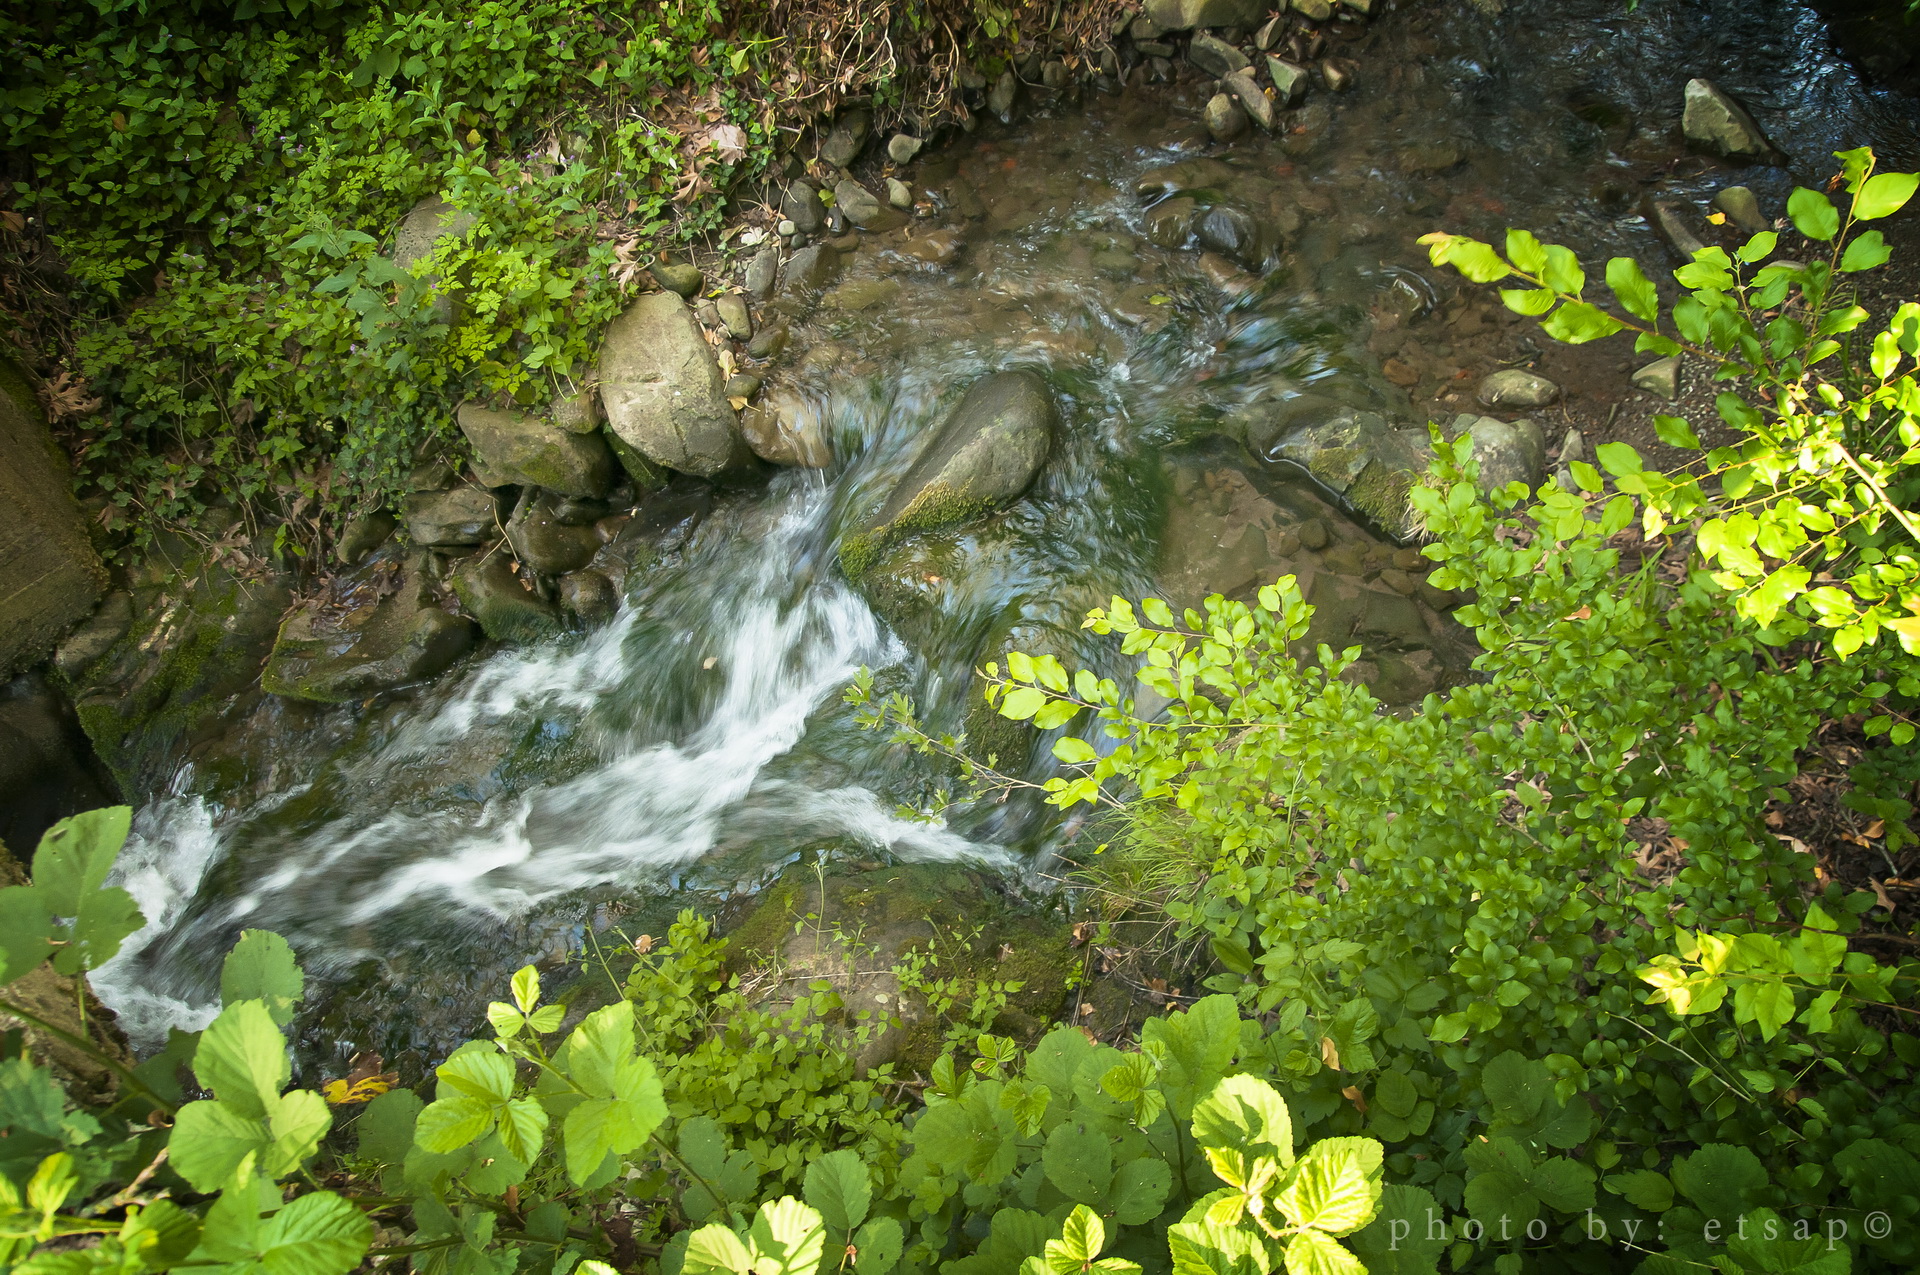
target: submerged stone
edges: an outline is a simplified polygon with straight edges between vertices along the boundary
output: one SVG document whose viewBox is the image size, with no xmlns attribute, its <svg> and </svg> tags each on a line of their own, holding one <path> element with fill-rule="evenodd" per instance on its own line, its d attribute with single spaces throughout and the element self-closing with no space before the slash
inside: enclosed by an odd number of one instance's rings
<svg viewBox="0 0 1920 1275">
<path fill-rule="evenodd" d="M 793 390 L 783 388 L 770 392 L 762 402 L 748 408 L 742 415 L 742 432 L 749 446 L 757 456 L 773 464 L 796 467 L 823 468 L 831 463 L 831 452 L 822 415 L 815 405 Z"/>
<path fill-rule="evenodd" d="M 1204 109 L 1204 120 L 1209 133 L 1215 141 L 1228 143 L 1246 134 L 1249 124 L 1247 114 L 1230 94 L 1223 92 L 1214 95 L 1207 103 Z"/>
<path fill-rule="evenodd" d="M 1431 448 L 1423 431 L 1394 429 L 1384 416 L 1370 411 L 1346 409 L 1323 420 L 1295 429 L 1265 450 L 1269 460 L 1294 464 L 1354 511 L 1374 523 L 1392 538 L 1403 542 L 1419 534 L 1422 521 L 1408 498 L 1413 486 L 1421 480 L 1431 459 Z"/>
<path fill-rule="evenodd" d="M 1045 381 L 1032 371 L 1013 371 L 991 374 L 970 387 L 865 529 L 844 541 L 841 557 L 849 575 L 857 578 L 889 540 L 901 533 L 936 528 L 980 517 L 1014 500 L 1024 492 L 1048 455 L 1057 423 L 1057 410 Z"/>
</svg>

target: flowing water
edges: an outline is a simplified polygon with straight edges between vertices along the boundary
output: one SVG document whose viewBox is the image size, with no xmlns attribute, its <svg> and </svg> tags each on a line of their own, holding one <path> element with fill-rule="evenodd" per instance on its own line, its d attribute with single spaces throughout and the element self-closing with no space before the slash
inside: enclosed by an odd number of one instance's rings
<svg viewBox="0 0 1920 1275">
<path fill-rule="evenodd" d="M 837 462 L 709 496 L 678 487 L 637 514 L 619 616 L 595 631 L 477 657 L 419 693 L 324 711 L 270 703 L 176 773 L 169 790 L 145 804 L 119 871 L 152 922 L 96 983 L 143 1040 L 216 1011 L 218 959 L 242 927 L 271 927 L 290 938 L 316 984 L 307 1043 L 323 1054 L 431 1055 L 465 1034 L 515 965 L 577 951 L 618 914 L 639 930 L 686 902 L 750 891 L 803 854 L 973 860 L 1019 873 L 1043 864 L 1063 833 L 1046 808 L 1018 801 L 959 811 L 938 825 L 897 816 L 896 803 L 924 803 L 950 776 L 904 749 L 856 728 L 839 695 L 859 667 L 914 698 L 938 728 L 959 729 L 972 667 L 1013 641 L 1115 670 L 1111 650 L 1078 634 L 1078 617 L 1111 594 L 1235 588 L 1286 569 L 1385 598 L 1396 551 L 1286 472 L 1208 439 L 1245 399 L 1283 384 L 1374 404 L 1410 424 L 1460 407 L 1460 378 L 1502 363 L 1525 335 L 1428 267 L 1413 240 L 1436 226 L 1486 235 L 1520 224 L 1592 256 L 1628 250 L 1652 264 L 1662 253 L 1635 207 L 1645 191 L 1690 201 L 1742 180 L 1776 211 L 1791 183 L 1823 178 L 1831 149 L 1869 142 L 1897 161 L 1919 161 L 1914 102 L 1867 88 L 1827 50 L 1816 16 L 1796 3 L 1539 3 L 1490 16 L 1461 4 L 1393 9 L 1327 51 L 1357 60 L 1355 91 L 1314 97 L 1278 135 L 1214 149 L 1196 121 L 1212 86 L 1194 81 L 1045 104 L 1011 128 L 992 125 L 921 160 L 913 184 L 963 248 L 950 264 L 926 265 L 889 239 L 868 246 L 795 333 L 795 350 L 773 376 L 820 412 Z M 1058 397 L 1064 429 L 1028 498 L 977 528 L 929 539 L 890 580 L 885 622 L 838 572 L 836 545 L 904 471 L 926 433 L 978 375 L 1013 366 L 1041 371 Z M 1154 168 L 1207 154 L 1227 163 L 1215 181 L 1284 247 L 1239 266 L 1186 245 L 1156 246 L 1135 182 Z M 1682 84 L 1707 74 L 1750 101 L 1793 168 L 1733 169 L 1686 155 L 1677 135 Z M 1389 635 L 1378 672 L 1433 686 L 1461 671 L 1430 606 Z M 1195 536 L 1195 521 L 1245 516 L 1254 537 Z"/>
</svg>

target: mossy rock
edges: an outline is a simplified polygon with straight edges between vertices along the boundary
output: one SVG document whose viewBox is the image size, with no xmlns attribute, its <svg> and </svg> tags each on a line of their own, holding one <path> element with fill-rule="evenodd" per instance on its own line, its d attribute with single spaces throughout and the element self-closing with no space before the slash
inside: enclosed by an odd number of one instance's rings
<svg viewBox="0 0 1920 1275">
<path fill-rule="evenodd" d="M 975 980 L 1021 983 L 988 1030 L 1031 1044 L 1056 1020 L 1067 998 L 1066 973 L 1074 967 L 1069 928 L 1058 915 L 1023 904 L 984 868 L 950 863 L 919 863 L 829 871 L 822 881 L 811 868 L 797 865 L 762 895 L 753 911 L 730 932 L 730 962 L 736 973 L 770 965 L 784 973 L 782 984 L 826 979 L 841 993 L 849 1024 L 861 1009 L 902 1019 L 864 1050 L 860 1061 L 869 1067 L 890 1060 L 906 1072 L 925 1072 L 940 1054 L 948 1021 L 930 1015 L 911 987 L 903 988 L 893 969 L 910 950 L 932 948 L 940 957 L 925 977 L 961 980 L 970 994 Z"/>
<path fill-rule="evenodd" d="M 362 608 L 339 615 L 313 600 L 291 613 L 282 624 L 261 678 L 262 689 L 283 697 L 322 703 L 344 703 L 429 680 L 449 667 L 474 644 L 473 622 L 435 605 L 422 571 L 417 565 L 403 577 L 397 591 Z"/>
</svg>

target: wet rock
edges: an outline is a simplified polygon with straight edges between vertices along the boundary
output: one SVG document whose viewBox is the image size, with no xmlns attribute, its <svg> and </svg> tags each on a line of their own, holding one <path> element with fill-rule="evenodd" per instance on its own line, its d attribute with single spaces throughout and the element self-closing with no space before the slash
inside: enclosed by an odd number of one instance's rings
<svg viewBox="0 0 1920 1275">
<path fill-rule="evenodd" d="M 805 181 L 795 180 L 787 185 L 781 202 L 780 211 L 783 218 L 792 222 L 800 233 L 811 234 L 818 232 L 825 224 L 825 209 L 815 188 Z"/>
<path fill-rule="evenodd" d="M 892 230 L 905 224 L 898 210 L 879 202 L 872 191 L 853 180 L 844 180 L 833 187 L 833 204 L 847 215 L 847 220 L 863 230 Z"/>
<path fill-rule="evenodd" d="M 544 419 L 516 411 L 500 411 L 469 402 L 458 409 L 457 421 L 480 462 L 492 473 L 515 485 L 537 486 L 571 496 L 603 497 L 613 484 L 614 460 L 598 433 L 580 434 L 564 430 Z"/>
<path fill-rule="evenodd" d="M 1257 267 L 1266 255 L 1266 245 L 1261 226 L 1249 213 L 1233 205 L 1221 204 L 1207 209 L 1199 218 L 1194 227 L 1194 233 L 1203 245 L 1250 268 Z"/>
<path fill-rule="evenodd" d="M 106 595 L 92 615 L 80 623 L 58 647 L 53 661 L 60 674 L 72 682 L 102 658 L 130 630 L 133 620 L 133 600 L 130 593 L 122 591 Z"/>
<path fill-rule="evenodd" d="M 552 606 L 532 591 L 531 582 L 523 580 L 504 556 L 492 555 L 466 564 L 453 576 L 452 587 L 463 608 L 478 622 L 488 639 L 506 642 L 533 642 L 557 635 L 563 628 Z"/>
<path fill-rule="evenodd" d="M 619 595 L 611 579 L 601 572 L 588 570 L 568 574 L 559 581 L 559 594 L 562 607 L 586 623 L 597 623 L 609 618 L 619 609 Z"/>
<path fill-rule="evenodd" d="M 498 503 L 493 493 L 481 487 L 463 486 L 446 492 L 416 494 L 404 500 L 402 521 L 409 539 L 414 545 L 430 547 L 461 547 L 478 545 L 498 536 Z"/>
<path fill-rule="evenodd" d="M 1127 33 L 1136 43 L 1157 40 L 1166 30 L 1150 16 L 1143 14 L 1131 19 L 1126 26 Z"/>
<path fill-rule="evenodd" d="M 1216 78 L 1222 78 L 1231 73 L 1249 67 L 1251 62 L 1239 49 L 1205 31 L 1201 31 L 1192 38 L 1188 48 L 1188 60 Z"/>
<path fill-rule="evenodd" d="M 847 168 L 856 160 L 873 132 L 871 116 L 866 111 L 851 111 L 835 122 L 821 146 L 820 155 L 823 162 L 835 168 Z"/>
<path fill-rule="evenodd" d="M 1332 16 L 1333 6 L 1330 0 L 1291 0 L 1290 7 L 1296 12 L 1315 21 L 1328 21 Z"/>
<path fill-rule="evenodd" d="M 1262 52 L 1270 50 L 1278 44 L 1286 32 L 1288 20 L 1284 10 L 1272 17 L 1259 28 L 1254 37 L 1255 47 Z"/>
<path fill-rule="evenodd" d="M 1202 274 L 1216 287 L 1234 297 L 1250 292 L 1258 282 L 1254 277 L 1217 252 L 1206 252 L 1201 254 L 1196 263 Z"/>
<path fill-rule="evenodd" d="M 1704 249 L 1705 245 L 1694 229 L 1688 209 L 1673 201 L 1656 199 L 1650 196 L 1645 202 L 1644 211 L 1650 224 L 1675 255 L 1683 261 L 1691 261 L 1695 253 Z"/>
<path fill-rule="evenodd" d="M 1464 154 L 1460 147 L 1450 142 L 1419 144 L 1409 147 L 1402 153 L 1401 164 L 1403 171 L 1426 174 L 1438 174 L 1453 168 L 1462 162 Z"/>
<path fill-rule="evenodd" d="M 609 429 L 655 464 L 700 476 L 710 476 L 739 461 L 741 453 L 734 414 L 722 395 L 723 379 L 708 345 L 685 302 L 670 294 L 651 294 L 638 299 L 608 327 L 599 357 L 600 391 Z"/>
<path fill-rule="evenodd" d="M 1233 176 L 1233 169 L 1219 160 L 1201 158 L 1181 161 L 1150 170 L 1136 180 L 1135 194 L 1144 199 L 1155 199 L 1226 186 Z"/>
<path fill-rule="evenodd" d="M 721 324 L 730 336 L 737 340 L 745 340 L 751 337 L 753 329 L 748 305 L 745 296 L 735 293 L 729 293 L 715 299 L 715 305 Z"/>
<path fill-rule="evenodd" d="M 395 518 L 384 509 L 355 516 L 345 527 L 336 545 L 335 560 L 345 566 L 357 566 L 389 539 L 398 524 Z"/>
<path fill-rule="evenodd" d="M 451 489 L 458 481 L 457 467 L 445 457 L 437 455 L 411 468 L 407 485 L 412 492 L 437 492 Z M 488 483 L 490 487 L 505 483 Z"/>
<path fill-rule="evenodd" d="M 761 377 L 748 373 L 737 373 L 728 379 L 724 388 L 725 396 L 730 400 L 750 400 L 758 393 L 763 383 Z"/>
<path fill-rule="evenodd" d="M 598 551 L 600 542 L 591 525 L 570 525 L 558 515 L 548 494 L 530 488 L 522 496 L 505 529 L 508 542 L 520 563 L 546 575 L 560 575 L 585 567 Z"/>
<path fill-rule="evenodd" d="M 1050 91 L 1058 92 L 1069 87 L 1072 82 L 1071 73 L 1063 61 L 1049 60 L 1043 63 L 1040 70 L 1041 83 Z"/>
<path fill-rule="evenodd" d="M 786 290 L 817 293 L 829 285 L 837 275 L 842 265 L 841 256 L 837 250 L 822 243 L 798 250 L 788 260 L 783 277 Z"/>
<path fill-rule="evenodd" d="M 1224 92 L 1213 95 L 1204 108 L 1204 121 L 1210 135 L 1218 142 L 1230 142 L 1244 135 L 1247 131 L 1249 124 L 1248 116 L 1232 95 Z"/>
<path fill-rule="evenodd" d="M 89 614 L 106 589 L 107 577 L 73 492 L 66 458 L 50 434 L 46 416 L 31 385 L 12 363 L 0 358 L 0 508 L 6 511 L 0 522 L 0 679 L 45 657 L 71 626 Z"/>
<path fill-rule="evenodd" d="M 1482 379 L 1477 389 L 1477 397 L 1482 404 L 1492 409 L 1531 409 L 1543 407 L 1557 400 L 1560 395 L 1559 387 L 1547 379 L 1519 368 L 1511 368 L 1492 373 Z"/>
<path fill-rule="evenodd" d="M 847 311 L 863 311 L 892 305 L 900 295 L 902 285 L 895 279 L 864 278 L 847 281 L 823 296 L 820 303 L 826 308 Z"/>
<path fill-rule="evenodd" d="M 565 496 L 553 496 L 549 502 L 554 516 L 561 524 L 572 527 L 592 527 L 609 515 L 610 507 L 606 500 Z"/>
<path fill-rule="evenodd" d="M 1300 565 L 1292 560 L 1303 546 L 1295 516 L 1264 495 L 1245 474 L 1234 468 L 1221 468 L 1196 476 L 1190 471 L 1175 474 L 1176 497 L 1169 505 L 1155 577 L 1158 593 L 1177 608 L 1199 607 L 1207 596 L 1217 592 L 1231 599 L 1250 600 L 1259 589 L 1285 574 L 1298 574 Z M 1326 532 L 1320 527 L 1322 546 Z"/>
<path fill-rule="evenodd" d="M 1693 79 L 1686 84 L 1682 125 L 1684 134 L 1690 143 L 1729 158 L 1761 159 L 1771 154 L 1773 149 L 1758 125 L 1743 107 L 1709 80 Z"/>
<path fill-rule="evenodd" d="M 1013 71 L 1009 69 L 1003 72 L 995 82 L 987 101 L 988 110 L 1004 123 L 1011 123 L 1018 100 L 1020 87 L 1019 82 Z"/>
<path fill-rule="evenodd" d="M 644 493 L 664 486 L 669 480 L 668 471 L 653 462 L 609 429 L 604 429 L 601 436 L 636 493 Z"/>
<path fill-rule="evenodd" d="M 1316 65 L 1321 80 L 1331 93 L 1344 93 L 1352 87 L 1352 65 L 1343 59 L 1325 58 Z"/>
<path fill-rule="evenodd" d="M 1265 0 L 1148 0 L 1144 10 L 1145 19 L 1160 33 L 1201 28 L 1250 27 L 1259 22 L 1266 10 Z"/>
<path fill-rule="evenodd" d="M 1162 248 L 1175 249 L 1183 247 L 1191 234 L 1194 221 L 1198 213 L 1198 206 L 1193 199 L 1182 197 L 1163 201 L 1148 210 L 1144 219 L 1147 236 L 1150 242 Z"/>
<path fill-rule="evenodd" d="M 1273 132 L 1277 122 L 1277 113 L 1273 100 L 1268 98 L 1256 83 L 1250 70 L 1242 69 L 1222 78 L 1223 87 L 1234 97 L 1250 119 L 1266 132 Z"/>
<path fill-rule="evenodd" d="M 1047 457 L 1057 425 L 1057 410 L 1045 381 L 1030 371 L 996 372 L 974 383 L 944 422 L 933 432 L 927 445 L 863 531 L 843 541 L 842 561 L 850 577 L 858 577 L 889 541 L 899 534 L 939 527 L 980 517 L 1014 500 L 1024 492 Z"/>
<path fill-rule="evenodd" d="M 1450 435 L 1456 437 L 1463 432 L 1471 436 L 1472 459 L 1479 465 L 1478 487 L 1489 493 L 1515 481 L 1523 482 L 1530 490 L 1538 486 L 1544 477 L 1545 455 L 1544 441 L 1538 424 L 1524 417 L 1510 423 L 1487 416 L 1463 415 L 1454 420 Z"/>
<path fill-rule="evenodd" d="M 1423 430 L 1395 430 L 1382 415 L 1369 411 L 1345 408 L 1319 421 L 1296 428 L 1263 450 L 1268 459 L 1296 465 L 1345 504 L 1402 542 L 1418 534 L 1422 523 L 1407 497 L 1415 484 L 1420 481 L 1432 456 Z"/>
<path fill-rule="evenodd" d="M 1668 356 L 1644 365 L 1633 373 L 1631 383 L 1636 388 L 1659 396 L 1670 401 L 1677 401 L 1679 397 L 1680 360 L 1678 356 Z"/>
<path fill-rule="evenodd" d="M 697 267 L 683 263 L 661 263 L 650 267 L 650 273 L 660 286 L 684 298 L 691 298 L 701 290 L 704 282 L 704 275 Z"/>
<path fill-rule="evenodd" d="M 1730 186 L 1716 193 L 1712 202 L 1714 207 L 1725 215 L 1739 229 L 1749 234 L 1757 234 L 1770 229 L 1770 224 L 1761 212 L 1757 199 L 1751 190 L 1744 186 Z"/>
<path fill-rule="evenodd" d="M 474 636 L 472 623 L 433 604 L 423 573 L 409 571 L 398 592 L 369 607 L 338 615 L 312 601 L 295 610 L 282 624 L 261 676 L 261 687 L 273 695 L 325 703 L 347 702 L 432 679 L 472 647 Z"/>
<path fill-rule="evenodd" d="M 920 152 L 924 144 L 922 140 L 903 133 L 894 135 L 888 142 L 887 150 L 889 158 L 896 164 L 904 165 L 912 161 Z"/>
<path fill-rule="evenodd" d="M 978 220 L 986 216 L 986 207 L 971 183 L 964 178 L 957 177 L 950 184 L 947 191 L 949 204 L 955 214 L 968 220 Z"/>
<path fill-rule="evenodd" d="M 746 292 L 756 301 L 763 302 L 771 297 L 777 282 L 780 260 L 779 248 L 769 243 L 758 251 L 748 265 L 745 277 Z"/>
<path fill-rule="evenodd" d="M 754 334 L 747 346 L 748 356 L 758 359 L 768 359 L 776 357 L 785 349 L 789 339 L 789 329 L 784 323 L 776 323 L 762 328 Z"/>
<path fill-rule="evenodd" d="M 948 229 L 931 231 L 911 237 L 899 246 L 899 250 L 903 255 L 930 265 L 943 267 L 952 263 L 958 256 L 963 240 L 957 231 Z"/>
<path fill-rule="evenodd" d="M 913 205 L 913 193 L 907 183 L 897 178 L 889 177 L 886 181 L 888 204 L 894 208 L 902 210 L 910 210 Z"/>
<path fill-rule="evenodd" d="M 1158 82 L 1167 82 L 1170 78 L 1171 67 L 1169 60 L 1177 50 L 1172 44 L 1156 41 L 1149 41 L 1136 44 L 1137 51 L 1150 57 L 1155 64 L 1168 62 L 1166 73 L 1155 75 Z M 1155 71 L 1160 70 L 1156 64 Z"/>
<path fill-rule="evenodd" d="M 824 419 L 817 405 L 791 389 L 781 389 L 769 393 L 763 401 L 747 409 L 742 415 L 742 432 L 749 446 L 762 459 L 774 464 L 791 467 L 823 468 L 831 463 L 831 452 Z"/>
<path fill-rule="evenodd" d="M 1302 546 L 1309 551 L 1318 552 L 1326 548 L 1331 538 L 1325 523 L 1320 518 L 1306 519 L 1295 528 L 1295 532 Z"/>
</svg>

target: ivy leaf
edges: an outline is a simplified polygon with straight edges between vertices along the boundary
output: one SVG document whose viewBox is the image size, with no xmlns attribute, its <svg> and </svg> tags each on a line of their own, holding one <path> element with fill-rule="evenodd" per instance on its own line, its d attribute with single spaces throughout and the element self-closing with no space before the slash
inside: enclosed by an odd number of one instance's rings
<svg viewBox="0 0 1920 1275">
<path fill-rule="evenodd" d="M 826 1224 L 842 1232 L 850 1231 L 860 1226 L 871 1204 L 871 1185 L 868 1171 L 857 1153 L 849 1149 L 842 1149 L 815 1159 L 806 1172 L 803 1189 L 806 1201 L 820 1212 Z"/>
<path fill-rule="evenodd" d="M 224 1005 L 249 1000 L 262 1002 L 276 1026 L 284 1028 L 291 1020 L 294 1010 L 304 995 L 304 976 L 288 941 L 276 933 L 264 930 L 244 930 L 222 965 L 221 998 Z"/>
<path fill-rule="evenodd" d="M 1383 1149 L 1377 1140 L 1360 1137 L 1333 1137 L 1315 1142 L 1300 1160 L 1286 1188 L 1273 1201 L 1294 1225 L 1314 1228 L 1338 1236 L 1353 1232 L 1372 1220 L 1381 1189 Z"/>
</svg>

